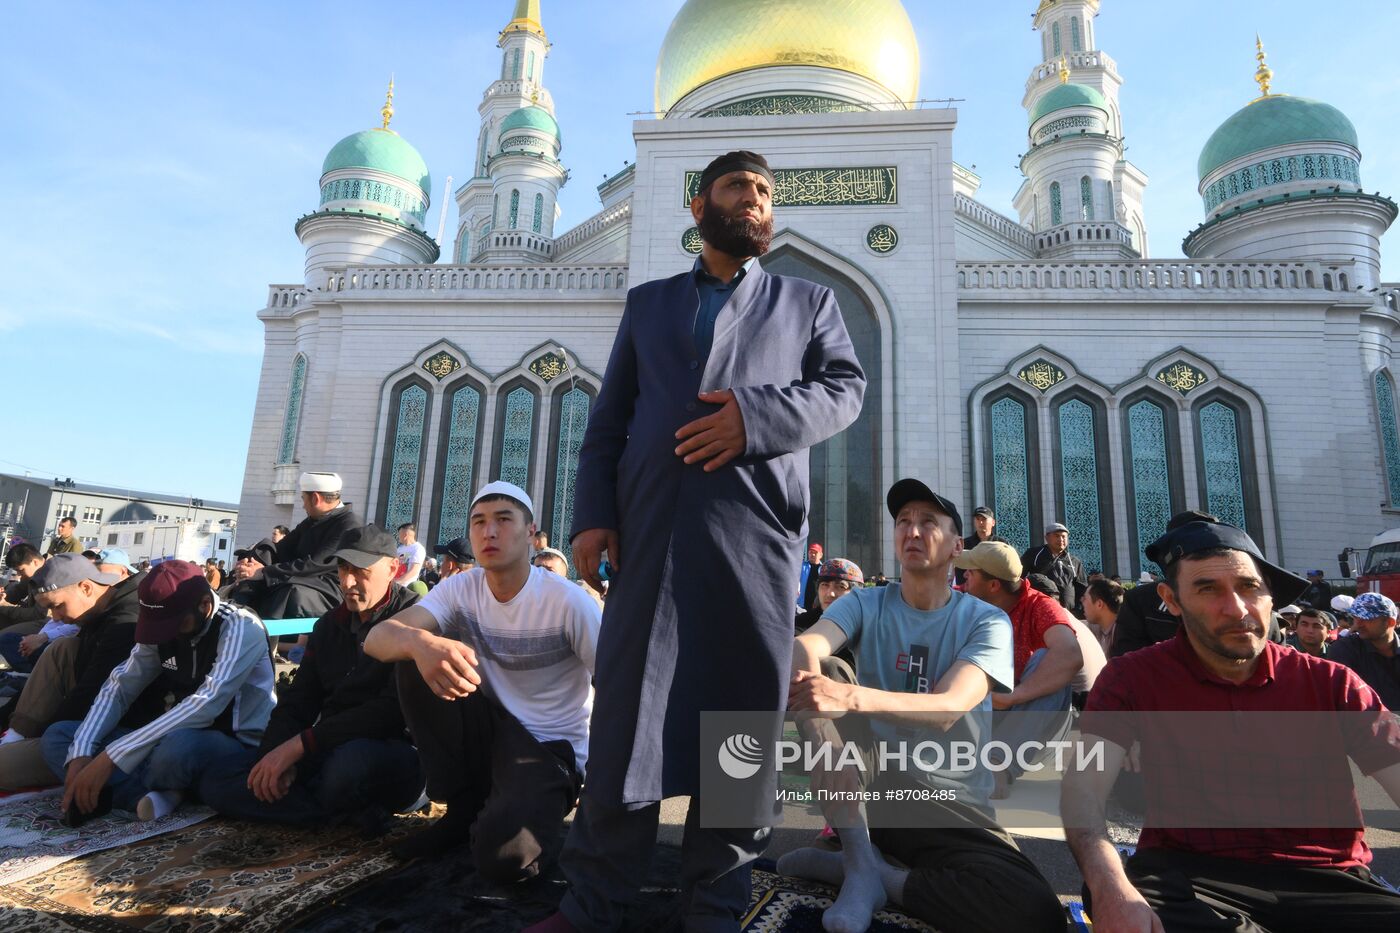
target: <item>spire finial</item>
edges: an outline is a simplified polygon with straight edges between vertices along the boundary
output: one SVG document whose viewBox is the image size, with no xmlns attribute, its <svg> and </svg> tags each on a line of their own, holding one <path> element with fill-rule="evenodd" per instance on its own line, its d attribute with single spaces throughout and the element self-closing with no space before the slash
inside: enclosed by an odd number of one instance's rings
<svg viewBox="0 0 1400 933">
<path fill-rule="evenodd" d="M 1256 34 L 1256 57 L 1258 64 L 1254 77 L 1261 90 L 1261 97 L 1267 97 L 1271 96 L 1270 88 L 1273 77 L 1272 69 L 1266 63 L 1266 55 L 1261 38 Z"/>
<path fill-rule="evenodd" d="M 1059 65 L 1059 77 L 1061 84 L 1065 84 L 1069 83 L 1071 73 L 1068 64 L 1066 56 L 1062 54 Z"/>
<path fill-rule="evenodd" d="M 382 117 L 382 129 L 387 130 L 389 129 L 390 122 L 394 114 L 393 102 L 394 92 L 394 79 L 392 73 L 388 87 L 385 102 L 380 112 Z"/>
</svg>

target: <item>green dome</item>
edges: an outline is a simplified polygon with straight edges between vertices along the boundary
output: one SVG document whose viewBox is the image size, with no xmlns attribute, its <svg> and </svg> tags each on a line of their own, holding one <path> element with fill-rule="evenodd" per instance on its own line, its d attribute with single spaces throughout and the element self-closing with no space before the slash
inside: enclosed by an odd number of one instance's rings
<svg viewBox="0 0 1400 933">
<path fill-rule="evenodd" d="M 1296 143 L 1325 141 L 1343 143 L 1359 150 L 1358 140 L 1354 126 L 1342 112 L 1323 102 L 1285 95 L 1273 95 L 1255 101 L 1233 114 L 1208 139 L 1198 159 L 1198 175 L 1202 181 L 1216 169 L 1238 158 L 1273 148 Z"/>
<path fill-rule="evenodd" d="M 323 175 L 335 170 L 351 168 L 366 168 L 386 173 L 408 181 L 419 188 L 426 195 L 431 191 L 431 182 L 428 167 L 417 150 L 396 133 L 390 130 L 375 128 L 350 135 L 337 143 L 326 157 L 323 166 Z"/>
<path fill-rule="evenodd" d="M 536 130 L 551 135 L 558 146 L 561 142 L 561 134 L 556 120 L 545 109 L 532 105 L 515 111 L 508 115 L 501 124 L 500 133 L 503 139 L 509 131 L 524 129 Z"/>
<path fill-rule="evenodd" d="M 1108 104 L 1102 94 L 1093 88 L 1073 83 L 1063 83 L 1056 86 L 1037 101 L 1030 115 L 1030 122 L 1033 124 L 1052 112 L 1075 107 L 1089 107 L 1098 109 L 1107 115 L 1109 111 Z"/>
</svg>

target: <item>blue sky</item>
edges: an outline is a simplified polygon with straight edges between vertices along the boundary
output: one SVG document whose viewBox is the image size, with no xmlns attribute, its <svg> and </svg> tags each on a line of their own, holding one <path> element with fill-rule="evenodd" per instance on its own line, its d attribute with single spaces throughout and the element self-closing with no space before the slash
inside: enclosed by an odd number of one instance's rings
<svg viewBox="0 0 1400 933">
<path fill-rule="evenodd" d="M 6 111 L 0 154 L 10 221 L 0 229 L 0 358 L 13 393 L 0 452 L 0 469 L 234 501 L 239 495 L 260 363 L 261 327 L 255 316 L 270 284 L 299 281 L 303 255 L 292 229 L 295 218 L 315 207 L 321 159 L 340 137 L 376 124 L 388 74 L 396 73 L 395 128 L 421 151 L 434 175 L 429 231 L 435 232 L 445 176 L 465 177 L 471 165 L 481 93 L 499 71 L 495 37 L 513 9 L 512 0 L 281 2 L 84 2 L 9 0 L 0 68 Z M 1326 100 L 1346 112 L 1358 127 L 1366 189 L 1400 196 L 1400 149 L 1393 117 L 1400 75 L 1388 69 L 1400 6 L 1355 0 L 1330 0 L 1322 32 L 1315 0 L 1250 4 L 1178 0 L 1170 4 L 1104 0 L 1097 41 L 1119 64 L 1129 157 L 1151 177 L 1145 205 L 1153 256 L 1180 257 L 1180 240 L 1202 217 L 1194 170 L 1198 150 L 1215 126 L 1255 95 L 1253 38 L 1261 30 L 1276 74 L 1274 91 Z M 596 184 L 633 157 L 631 113 L 651 110 L 656 52 L 680 0 L 543 0 L 545 26 L 554 45 L 546 73 L 564 135 L 563 160 L 573 174 L 561 197 L 561 231 L 596 212 Z M 954 156 L 984 177 L 980 200 L 1010 216 L 1026 139 L 1021 97 L 1039 48 L 1030 25 L 1035 0 L 1003 0 L 975 6 L 938 0 L 905 0 L 922 47 L 922 96 L 961 98 Z M 1385 239 L 1386 279 L 1400 279 L 1400 233 Z"/>
</svg>

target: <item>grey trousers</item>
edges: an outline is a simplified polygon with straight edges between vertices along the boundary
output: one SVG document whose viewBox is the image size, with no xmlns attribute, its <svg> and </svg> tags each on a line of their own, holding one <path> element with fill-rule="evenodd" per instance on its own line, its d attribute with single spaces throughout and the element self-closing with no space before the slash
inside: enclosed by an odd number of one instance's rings
<svg viewBox="0 0 1400 933">
<path fill-rule="evenodd" d="M 559 908 L 572 924 L 585 933 L 613 933 L 624 929 L 624 913 L 648 875 L 659 819 L 660 803 L 652 803 L 633 809 L 600 805 L 585 788 L 582 799 L 559 862 L 571 886 Z M 771 828 L 711 829 L 699 827 L 699 800 L 693 798 L 688 810 L 681 853 L 682 921 L 686 933 L 737 933 L 751 894 L 750 865 L 768 845 Z"/>
</svg>

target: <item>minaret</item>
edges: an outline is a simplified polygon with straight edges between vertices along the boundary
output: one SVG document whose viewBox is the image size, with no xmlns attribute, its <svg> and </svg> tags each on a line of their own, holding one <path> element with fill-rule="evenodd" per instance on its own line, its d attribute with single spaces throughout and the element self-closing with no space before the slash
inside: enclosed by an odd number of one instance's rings
<svg viewBox="0 0 1400 933">
<path fill-rule="evenodd" d="M 472 178 L 456 191 L 460 219 L 453 258 L 456 263 L 547 261 L 551 256 L 557 195 L 568 174 L 558 159 L 562 143 L 551 96 L 543 83 L 544 63 L 550 48 L 541 20 L 539 0 L 515 0 L 513 17 L 500 33 L 501 75 L 488 87 L 478 109 L 482 121 L 475 148 Z"/>
<path fill-rule="evenodd" d="M 1148 255 L 1147 233 L 1141 201 L 1148 177 L 1124 158 L 1124 136 L 1119 97 L 1122 82 L 1113 59 L 1097 48 L 1095 22 L 1101 0 L 1042 0 L 1033 17 L 1033 26 L 1039 34 L 1042 60 L 1032 69 L 1022 102 L 1030 117 L 1030 150 L 1023 159 L 1022 169 L 1027 178 L 1014 202 L 1024 225 L 1041 232 L 1055 226 L 1054 194 L 1058 193 L 1060 224 L 1087 220 L 1116 223 L 1125 228 L 1132 253 Z M 1055 158 L 1039 158 L 1072 136 L 1081 136 L 1073 155 L 1061 149 Z M 1098 146 L 1083 145 L 1096 135 Z M 1064 91 L 1065 85 L 1082 90 Z"/>
</svg>

